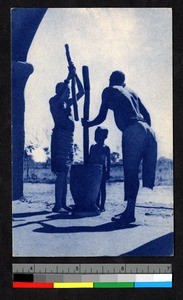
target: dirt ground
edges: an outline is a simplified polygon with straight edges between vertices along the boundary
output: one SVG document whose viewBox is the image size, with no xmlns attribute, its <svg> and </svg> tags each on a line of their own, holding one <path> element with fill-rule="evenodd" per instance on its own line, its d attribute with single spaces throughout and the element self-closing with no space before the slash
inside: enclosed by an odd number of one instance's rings
<svg viewBox="0 0 183 300">
<path fill-rule="evenodd" d="M 123 199 L 123 182 L 107 183 L 107 188 L 106 211 L 102 213 L 98 216 L 85 218 L 74 218 L 70 213 L 66 214 L 52 213 L 52 208 L 54 204 L 54 184 L 24 183 L 24 199 L 13 201 L 13 256 L 47 256 L 66 257 L 77 256 L 81 257 L 86 256 L 137 256 L 166 256 L 173 255 L 173 190 L 172 186 L 156 186 L 153 191 L 140 188 L 136 206 L 136 222 L 125 227 L 121 227 L 111 221 L 111 217 L 124 210 L 125 206 Z M 67 204 L 70 205 L 74 204 L 68 185 L 68 197 Z"/>
</svg>

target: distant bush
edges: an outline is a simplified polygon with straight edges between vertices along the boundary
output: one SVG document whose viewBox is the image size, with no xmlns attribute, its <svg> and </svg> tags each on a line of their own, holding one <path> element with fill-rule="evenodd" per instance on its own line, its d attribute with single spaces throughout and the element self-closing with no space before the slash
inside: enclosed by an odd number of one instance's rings
<svg viewBox="0 0 183 300">
<path fill-rule="evenodd" d="M 36 163 L 32 161 L 29 165 L 29 169 L 27 173 L 27 166 L 25 162 L 24 166 L 24 182 L 41 183 L 50 183 L 50 184 L 55 182 L 56 177 L 51 171 L 51 165 L 50 160 L 46 163 Z M 172 185 L 173 183 L 173 161 L 164 157 L 160 157 L 157 162 L 155 186 L 156 185 Z M 111 168 L 110 181 L 113 182 L 119 181 L 124 181 L 124 177 L 123 166 L 122 160 L 119 161 L 112 164 L 111 163 Z M 141 180 L 142 176 L 142 164 L 140 166 L 139 173 L 139 177 Z M 76 164 L 80 164 L 77 161 Z"/>
</svg>

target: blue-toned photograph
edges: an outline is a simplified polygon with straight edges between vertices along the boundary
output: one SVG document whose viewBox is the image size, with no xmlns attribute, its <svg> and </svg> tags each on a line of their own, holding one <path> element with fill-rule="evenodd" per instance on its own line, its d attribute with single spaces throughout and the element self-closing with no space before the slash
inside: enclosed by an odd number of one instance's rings
<svg viewBox="0 0 183 300">
<path fill-rule="evenodd" d="M 11 10 L 12 80 L 12 197 L 13 257 L 109 257 L 132 256 L 174 256 L 173 144 L 172 39 L 172 8 L 15 8 Z"/>
</svg>

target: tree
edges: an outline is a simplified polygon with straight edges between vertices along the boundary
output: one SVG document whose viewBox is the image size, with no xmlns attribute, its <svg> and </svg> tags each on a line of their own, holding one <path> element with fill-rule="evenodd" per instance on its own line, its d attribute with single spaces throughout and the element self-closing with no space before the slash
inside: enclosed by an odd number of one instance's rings
<svg viewBox="0 0 183 300">
<path fill-rule="evenodd" d="M 50 148 L 48 147 L 44 147 L 43 149 L 47 157 L 48 156 L 50 155 Z"/>
<path fill-rule="evenodd" d="M 79 150 L 80 152 L 79 147 L 75 142 L 74 147 L 74 152 L 76 155 Z"/>
<path fill-rule="evenodd" d="M 32 155 L 32 151 L 36 148 L 34 147 L 32 142 L 30 142 L 30 144 L 25 147 L 24 152 L 24 158 L 26 162 L 26 176 L 28 180 L 29 178 L 29 162 Z"/>
<path fill-rule="evenodd" d="M 47 159 L 45 163 L 45 164 L 46 169 L 49 164 L 51 160 L 50 155 L 50 148 L 48 147 L 44 147 L 43 149 L 46 155 Z"/>
<path fill-rule="evenodd" d="M 119 161 L 120 154 L 117 152 L 112 152 L 111 155 L 111 162 L 114 163 L 118 161 Z"/>
</svg>

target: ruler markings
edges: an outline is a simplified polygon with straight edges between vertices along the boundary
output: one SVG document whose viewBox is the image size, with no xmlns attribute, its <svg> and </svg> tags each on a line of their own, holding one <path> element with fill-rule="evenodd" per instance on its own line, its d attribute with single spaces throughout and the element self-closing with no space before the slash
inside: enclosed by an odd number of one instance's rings
<svg viewBox="0 0 183 300">
<path fill-rule="evenodd" d="M 26 274 L 35 273 L 42 274 L 46 273 L 63 274 L 116 274 L 154 274 L 171 274 L 172 269 L 172 265 L 168 264 L 141 264 L 143 265 L 137 264 L 122 264 L 124 265 L 116 264 L 91 264 L 93 265 L 88 264 L 84 265 L 80 264 L 68 264 L 53 264 L 47 265 L 45 264 L 13 264 L 13 273 L 28 273 Z"/>
</svg>

